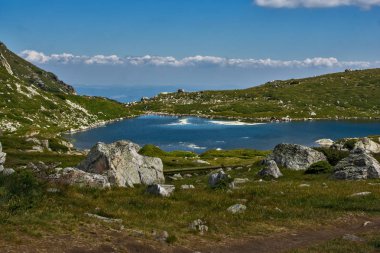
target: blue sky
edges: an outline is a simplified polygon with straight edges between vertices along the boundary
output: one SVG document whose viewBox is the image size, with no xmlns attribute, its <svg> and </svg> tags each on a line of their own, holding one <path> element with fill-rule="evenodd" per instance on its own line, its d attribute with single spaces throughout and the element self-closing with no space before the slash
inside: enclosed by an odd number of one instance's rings
<svg viewBox="0 0 380 253">
<path fill-rule="evenodd" d="M 380 67 L 380 0 L 189 0 L 64 0 L 0 0 L 0 39 L 12 50 L 41 67 L 55 72 L 64 80 L 91 93 L 94 86 L 99 90 L 105 87 L 154 87 L 154 90 L 180 86 L 189 89 L 221 89 L 253 86 L 269 80 L 305 76 L 337 71 L 348 68 Z"/>
</svg>

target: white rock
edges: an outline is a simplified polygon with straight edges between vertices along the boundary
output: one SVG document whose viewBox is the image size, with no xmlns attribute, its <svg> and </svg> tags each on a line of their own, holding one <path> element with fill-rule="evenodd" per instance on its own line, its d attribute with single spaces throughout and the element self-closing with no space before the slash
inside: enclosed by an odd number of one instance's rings
<svg viewBox="0 0 380 253">
<path fill-rule="evenodd" d="M 371 194 L 371 192 L 358 192 L 360 193 L 355 193 L 349 196 L 351 197 L 366 196 Z"/>
<path fill-rule="evenodd" d="M 229 212 L 233 214 L 242 213 L 246 210 L 247 207 L 245 205 L 241 204 L 236 204 L 231 206 L 226 210 Z"/>
<path fill-rule="evenodd" d="M 194 185 L 181 185 L 181 189 L 187 190 L 188 189 L 195 189 Z"/>
<path fill-rule="evenodd" d="M 173 185 L 168 185 L 152 184 L 154 185 L 149 185 L 147 189 L 147 192 L 151 194 L 164 197 L 168 197 L 174 192 L 175 188 L 175 186 Z"/>
</svg>

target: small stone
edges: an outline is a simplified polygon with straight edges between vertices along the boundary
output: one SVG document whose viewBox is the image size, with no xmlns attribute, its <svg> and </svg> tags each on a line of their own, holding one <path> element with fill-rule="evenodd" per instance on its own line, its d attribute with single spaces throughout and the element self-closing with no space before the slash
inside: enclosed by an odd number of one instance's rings
<svg viewBox="0 0 380 253">
<path fill-rule="evenodd" d="M 175 188 L 175 186 L 173 185 L 168 185 L 154 184 L 149 186 L 148 185 L 147 192 L 154 195 L 165 197 L 168 197 L 174 192 Z"/>
<path fill-rule="evenodd" d="M 194 185 L 181 185 L 181 189 L 187 190 L 188 189 L 195 189 Z"/>
<path fill-rule="evenodd" d="M 363 223 L 363 227 L 365 227 L 373 223 L 370 221 L 366 221 Z"/>
<path fill-rule="evenodd" d="M 247 207 L 245 205 L 241 204 L 236 204 L 231 206 L 226 210 L 229 212 L 233 214 L 243 213 L 246 209 Z"/>
<path fill-rule="evenodd" d="M 5 168 L 7 169 L 3 169 L 2 173 L 4 174 L 2 175 L 8 176 L 16 172 L 15 171 L 15 170 L 11 168 Z"/>
<path fill-rule="evenodd" d="M 166 242 L 169 237 L 169 233 L 166 231 L 162 231 L 158 232 L 154 230 L 152 233 L 152 234 L 156 240 L 162 242 Z"/>
<path fill-rule="evenodd" d="M 60 192 L 60 190 L 56 188 L 48 188 L 46 191 L 50 193 L 56 193 Z"/>
<path fill-rule="evenodd" d="M 198 232 L 202 235 L 206 232 L 208 231 L 208 226 L 206 226 L 206 222 L 201 220 L 202 219 L 198 219 L 193 221 L 189 224 L 189 229 L 195 231 L 200 231 Z"/>
<path fill-rule="evenodd" d="M 360 193 L 355 193 L 349 196 L 351 197 L 366 196 L 371 194 L 371 192 L 358 192 Z"/>
<path fill-rule="evenodd" d="M 365 240 L 355 235 L 349 234 L 347 234 L 343 236 L 343 239 L 346 240 L 356 242 L 362 242 Z"/>
<path fill-rule="evenodd" d="M 310 187 L 310 184 L 301 184 L 297 187 L 302 187 L 300 188 L 306 187 Z"/>
</svg>

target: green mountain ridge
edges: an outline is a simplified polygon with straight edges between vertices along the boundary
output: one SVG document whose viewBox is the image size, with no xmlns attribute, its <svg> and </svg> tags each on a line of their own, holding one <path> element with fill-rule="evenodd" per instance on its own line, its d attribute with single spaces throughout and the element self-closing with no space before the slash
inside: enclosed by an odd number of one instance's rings
<svg viewBox="0 0 380 253">
<path fill-rule="evenodd" d="M 161 94 L 132 106 L 135 110 L 139 110 L 160 113 L 233 118 L 252 120 L 260 120 L 281 119 L 288 116 L 295 119 L 313 118 L 318 119 L 350 119 L 355 118 L 380 119 L 380 69 L 368 69 L 366 70 L 346 70 L 345 72 L 329 74 L 320 76 L 300 79 L 292 79 L 284 81 L 274 81 L 255 87 L 239 90 L 184 92 Z"/>
<path fill-rule="evenodd" d="M 76 95 L 74 88 L 60 80 L 53 73 L 47 72 L 37 67 L 21 58 L 12 52 L 2 43 L 0 43 L 0 128 L 3 134 L 13 135 L 32 134 L 40 133 L 43 134 L 53 134 L 72 129 L 81 129 L 101 123 L 110 120 L 131 116 L 131 111 L 123 104 L 106 98 L 85 96 L 80 96 Z"/>
</svg>

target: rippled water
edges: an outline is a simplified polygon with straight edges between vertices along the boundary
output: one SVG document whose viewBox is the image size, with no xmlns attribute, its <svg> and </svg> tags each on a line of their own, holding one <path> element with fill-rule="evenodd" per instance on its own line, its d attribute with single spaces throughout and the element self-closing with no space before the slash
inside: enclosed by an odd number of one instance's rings
<svg viewBox="0 0 380 253">
<path fill-rule="evenodd" d="M 189 150 L 197 152 L 202 152 L 208 149 L 217 149 L 252 148 L 264 150 L 271 149 L 278 143 L 296 143 L 310 146 L 315 145 L 315 141 L 322 138 L 329 138 L 334 140 L 345 137 L 359 137 L 380 134 L 380 121 L 322 121 L 275 123 L 247 123 L 236 121 L 231 121 L 215 120 L 192 117 L 183 117 L 161 116 L 146 115 L 109 124 L 105 126 L 82 132 L 66 135 L 66 137 L 73 141 L 77 148 L 84 149 L 92 147 L 96 142 L 100 141 L 108 143 L 123 139 L 130 140 L 141 145 L 150 144 L 154 144 L 167 151 L 174 150 Z"/>
</svg>

